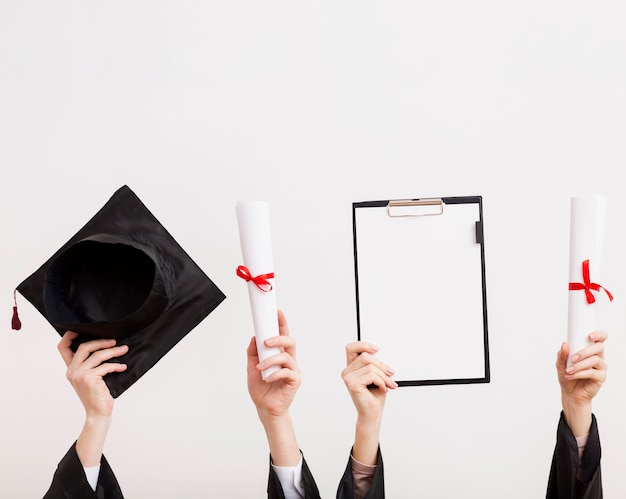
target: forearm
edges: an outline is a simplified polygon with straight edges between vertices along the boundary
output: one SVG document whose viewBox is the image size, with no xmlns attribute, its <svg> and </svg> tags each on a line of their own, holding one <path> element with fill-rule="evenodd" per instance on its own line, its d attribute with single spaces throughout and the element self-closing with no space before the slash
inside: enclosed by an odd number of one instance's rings
<svg viewBox="0 0 626 499">
<path fill-rule="evenodd" d="M 276 466 L 291 467 L 298 465 L 301 458 L 301 453 L 296 438 L 291 418 L 289 414 L 281 416 L 266 416 L 258 414 L 264 427 L 272 459 L 272 463 Z"/>
<path fill-rule="evenodd" d="M 380 416 L 374 419 L 358 417 L 355 430 L 355 438 L 352 455 L 355 460 L 367 465 L 375 465 L 377 461 L 379 442 L 379 437 L 382 417 L 382 413 Z"/>
<path fill-rule="evenodd" d="M 111 416 L 87 416 L 85 423 L 76 443 L 76 451 L 81 463 L 85 467 L 92 467 L 100 465 L 104 444 L 111 421 Z"/>
<path fill-rule="evenodd" d="M 565 420 L 575 438 L 589 433 L 592 421 L 592 406 L 591 401 L 582 404 L 578 404 L 569 399 L 567 396 L 562 396 L 562 406 Z"/>
</svg>

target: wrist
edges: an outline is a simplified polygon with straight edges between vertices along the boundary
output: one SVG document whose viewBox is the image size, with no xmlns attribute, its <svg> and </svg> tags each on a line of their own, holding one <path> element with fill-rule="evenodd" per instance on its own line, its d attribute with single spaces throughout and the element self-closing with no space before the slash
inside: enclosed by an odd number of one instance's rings
<svg viewBox="0 0 626 499">
<path fill-rule="evenodd" d="M 564 417 L 567 424 L 575 437 L 579 437 L 588 433 L 592 422 L 592 406 L 591 401 L 580 402 L 573 400 L 566 396 L 562 396 L 562 405 Z"/>
<path fill-rule="evenodd" d="M 83 466 L 88 467 L 98 466 L 100 464 L 103 448 L 112 418 L 111 416 L 93 415 L 88 415 L 86 419 L 82 430 L 76 442 L 76 452 Z"/>
<path fill-rule="evenodd" d="M 99 434 L 106 434 L 107 433 L 112 421 L 112 415 L 90 414 L 88 413 L 85 418 L 84 429 L 88 430 L 90 433 Z"/>
<path fill-rule="evenodd" d="M 370 415 L 372 414 L 358 414 L 356 424 L 356 430 L 362 432 L 379 432 L 382 422 L 382 414 Z"/>
<path fill-rule="evenodd" d="M 352 457 L 361 463 L 369 465 L 375 465 L 377 460 L 381 422 L 380 418 L 373 420 L 370 418 L 362 419 L 358 417 L 355 429 L 355 438 Z"/>
<path fill-rule="evenodd" d="M 258 413 L 265 431 L 272 459 L 272 464 L 279 466 L 295 466 L 299 463 L 301 456 L 291 418 L 289 414 L 277 415 L 262 415 Z"/>
<path fill-rule="evenodd" d="M 267 429 L 271 429 L 274 427 L 279 427 L 284 426 L 291 425 L 291 418 L 289 412 L 281 413 L 275 413 L 271 411 L 263 410 L 258 410 L 257 413 L 260 420 L 263 426 Z"/>
</svg>

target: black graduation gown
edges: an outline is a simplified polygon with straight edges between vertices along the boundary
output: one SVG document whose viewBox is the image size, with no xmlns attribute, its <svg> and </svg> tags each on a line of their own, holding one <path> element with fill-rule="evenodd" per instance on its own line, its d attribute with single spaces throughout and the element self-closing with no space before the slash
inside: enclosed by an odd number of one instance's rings
<svg viewBox="0 0 626 499">
<path fill-rule="evenodd" d="M 85 474 L 84 469 L 77 455 L 74 443 L 59 464 L 53 478 L 52 484 L 43 499 L 123 499 L 123 495 L 115 476 L 112 470 L 104 456 L 102 456 L 99 476 L 95 493 L 87 481 Z"/>
<path fill-rule="evenodd" d="M 302 461 L 302 476 L 305 495 L 305 499 L 320 499 L 320 495 L 316 483 L 308 466 L 303 456 Z M 274 470 L 271 465 L 271 455 L 270 458 L 270 466 L 267 491 L 268 495 L 268 499 L 284 499 L 284 493 L 279 480 Z"/>
<path fill-rule="evenodd" d="M 384 474 L 382 456 L 379 448 L 378 453 L 376 470 L 369 490 L 364 499 L 384 499 Z M 351 457 L 349 458 L 347 465 L 338 487 L 336 499 L 354 499 L 354 492 Z M 302 475 L 305 494 L 305 499 L 320 499 L 319 491 L 310 470 L 303 456 L 302 471 Z M 268 499 L 284 499 L 284 494 L 280 483 L 273 469 L 270 464 L 270 470 L 268 484 Z"/>
<path fill-rule="evenodd" d="M 43 499 L 123 499 L 123 494 L 112 470 L 105 457 L 102 456 L 100 471 L 95 493 L 86 479 L 84 468 L 77 455 L 74 443 L 60 462 L 55 473 L 50 488 Z M 321 499 L 316 483 L 306 462 L 303 457 L 302 474 L 306 499 Z M 270 464 L 270 470 L 267 490 L 269 499 L 284 499 L 284 494 L 278 478 Z M 352 479 L 350 474 L 350 484 Z"/>
<path fill-rule="evenodd" d="M 566 423 L 562 412 L 557 429 L 557 441 L 553 456 L 546 497 L 548 499 L 603 499 L 600 464 L 601 450 L 596 418 L 592 415 L 592 423 L 587 444 L 582 458 L 583 462 L 584 478 L 582 483 L 576 478 L 578 467 L 578 448 L 575 438 Z M 103 455 L 101 462 L 101 466 L 96 493 L 92 490 L 86 479 L 83 467 L 76 453 L 75 443 L 60 462 L 56 471 L 50 488 L 43 499 L 123 499 L 123 495 L 113 472 Z M 379 448 L 376 471 L 369 490 L 364 499 L 381 499 L 385 498 L 384 487 L 384 474 L 382 456 Z M 352 499 L 354 495 L 351 458 L 349 459 L 337 491 L 337 499 Z M 319 491 L 308 465 L 303 457 L 302 473 L 306 499 L 320 499 Z M 277 476 L 270 465 L 267 491 L 269 499 L 284 499 L 284 494 Z"/>
<path fill-rule="evenodd" d="M 546 497 L 548 499 L 602 499 L 603 495 L 601 477 L 601 469 L 600 464 L 601 450 L 596 418 L 592 415 L 592 422 L 587 443 L 582 458 L 582 466 L 584 474 L 582 482 L 577 479 L 577 473 L 579 464 L 577 443 L 574 436 L 565 421 L 563 413 L 561 413 L 557 431 L 557 441 L 553 456 Z"/>
<path fill-rule="evenodd" d="M 377 458 L 376 468 L 369 490 L 363 499 L 384 499 L 385 495 L 384 484 L 384 473 L 382 455 L 379 447 Z M 346 468 L 338 487 L 336 499 L 354 499 L 354 490 L 351 458 L 349 458 Z"/>
</svg>

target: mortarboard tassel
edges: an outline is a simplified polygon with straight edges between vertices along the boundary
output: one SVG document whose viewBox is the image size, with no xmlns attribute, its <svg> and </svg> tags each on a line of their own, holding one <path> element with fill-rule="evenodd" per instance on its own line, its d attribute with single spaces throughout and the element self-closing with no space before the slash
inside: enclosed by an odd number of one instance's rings
<svg viewBox="0 0 626 499">
<path fill-rule="evenodd" d="M 11 323 L 13 331 L 14 330 L 20 330 L 21 328 L 21 322 L 18 315 L 17 305 L 16 298 L 16 290 L 14 290 L 14 299 L 13 314 Z"/>
</svg>

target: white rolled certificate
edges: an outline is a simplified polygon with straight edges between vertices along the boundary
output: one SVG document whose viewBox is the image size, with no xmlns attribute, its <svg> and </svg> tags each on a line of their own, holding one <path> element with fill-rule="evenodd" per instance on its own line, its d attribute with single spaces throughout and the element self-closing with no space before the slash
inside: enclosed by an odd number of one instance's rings
<svg viewBox="0 0 626 499">
<path fill-rule="evenodd" d="M 277 305 L 275 290 L 273 259 L 268 202 L 237 202 L 236 209 L 244 268 L 240 266 L 237 272 L 240 277 L 246 278 L 247 282 L 257 348 L 259 355 L 259 360 L 262 361 L 275 354 L 280 353 L 280 349 L 275 347 L 269 348 L 264 345 L 264 340 L 270 337 L 278 335 Z M 262 372 L 263 380 L 280 369 L 277 365 Z"/>
<path fill-rule="evenodd" d="M 596 298 L 604 288 L 598 283 L 603 283 L 601 271 L 605 226 L 607 201 L 605 197 L 599 196 L 585 196 L 571 198 L 570 215 L 570 250 L 568 312 L 568 332 L 567 339 L 570 349 L 570 356 L 590 344 L 588 337 L 590 333 L 597 329 L 597 303 Z M 604 290 L 611 300 L 611 294 Z M 568 365 L 572 362 L 568 358 Z"/>
</svg>

